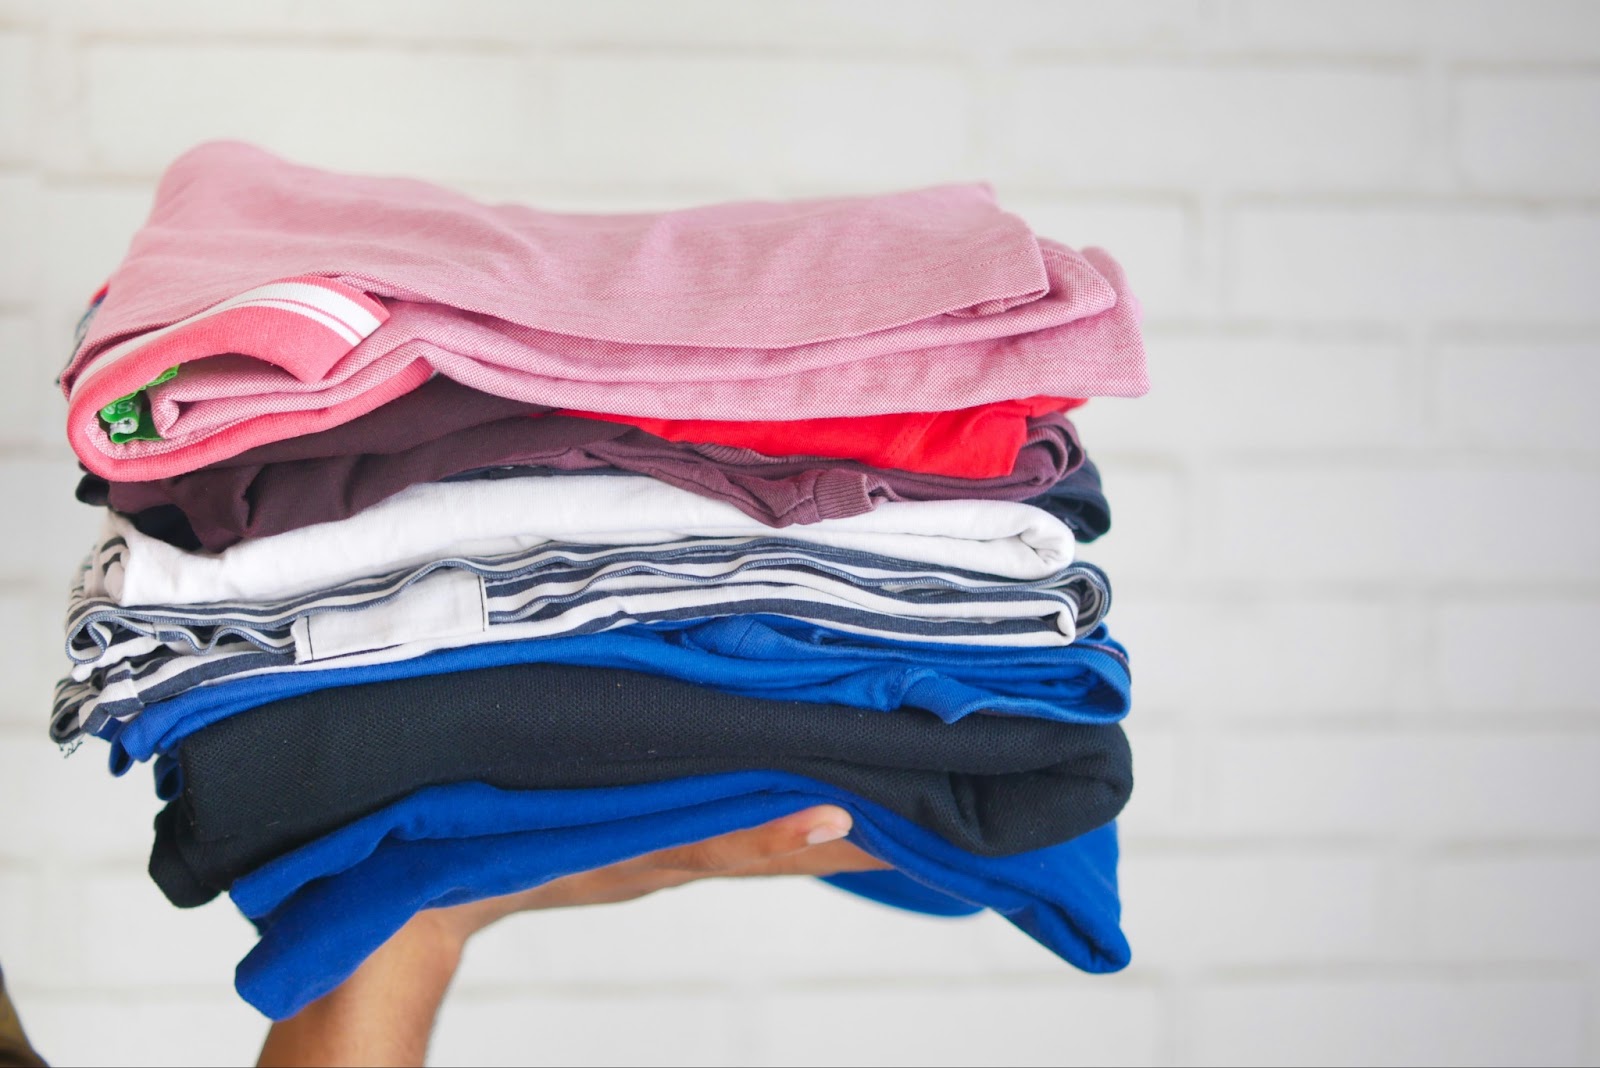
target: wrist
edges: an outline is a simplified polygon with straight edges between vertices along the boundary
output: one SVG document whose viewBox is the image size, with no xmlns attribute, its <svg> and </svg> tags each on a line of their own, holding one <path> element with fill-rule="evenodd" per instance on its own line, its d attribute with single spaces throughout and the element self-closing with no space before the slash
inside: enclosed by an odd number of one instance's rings
<svg viewBox="0 0 1600 1068">
<path fill-rule="evenodd" d="M 447 916 L 426 912 L 416 915 L 338 987 L 301 1010 L 297 1016 L 274 1025 L 262 1050 L 260 1066 L 338 1065 L 345 1064 L 398 1065 L 422 1064 L 434 1019 L 459 964 L 464 938 Z"/>
<path fill-rule="evenodd" d="M 453 975 L 458 966 L 467 941 L 476 929 L 469 917 L 452 908 L 426 909 L 416 914 L 390 939 L 404 948 L 408 957 L 418 966 L 433 974 Z"/>
</svg>

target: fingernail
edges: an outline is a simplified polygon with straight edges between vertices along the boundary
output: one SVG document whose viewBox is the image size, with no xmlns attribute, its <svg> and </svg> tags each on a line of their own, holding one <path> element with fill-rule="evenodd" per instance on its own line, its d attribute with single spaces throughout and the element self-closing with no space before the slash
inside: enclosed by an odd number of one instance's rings
<svg viewBox="0 0 1600 1068">
<path fill-rule="evenodd" d="M 807 845 L 816 845 L 840 839 L 848 835 L 850 828 L 849 824 L 826 823 L 813 828 L 806 836 Z"/>
</svg>

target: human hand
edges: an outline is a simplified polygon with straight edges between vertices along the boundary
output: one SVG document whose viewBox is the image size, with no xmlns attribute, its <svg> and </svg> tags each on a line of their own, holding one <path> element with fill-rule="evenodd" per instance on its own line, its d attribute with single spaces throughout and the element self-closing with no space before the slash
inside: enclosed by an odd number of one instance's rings
<svg viewBox="0 0 1600 1068">
<path fill-rule="evenodd" d="M 561 878 L 520 893 L 418 913 L 339 987 L 271 1029 L 259 1062 L 262 1066 L 361 1064 L 368 1065 L 422 1065 L 435 1015 L 457 967 L 467 939 L 503 917 L 524 911 L 628 901 L 661 890 L 708 878 L 828 874 L 885 869 L 889 866 L 844 840 L 852 825 L 849 812 L 834 806 L 817 806 L 763 825 Z"/>
<path fill-rule="evenodd" d="M 706 878 L 790 875 L 829 875 L 843 872 L 885 869 L 889 866 L 844 840 L 852 825 L 849 813 L 835 806 L 819 806 L 758 826 L 699 842 L 652 853 L 598 869 L 557 879 L 524 892 L 420 913 L 414 922 L 435 928 L 434 935 L 460 945 L 487 925 L 514 913 L 533 910 L 623 902 Z"/>
</svg>

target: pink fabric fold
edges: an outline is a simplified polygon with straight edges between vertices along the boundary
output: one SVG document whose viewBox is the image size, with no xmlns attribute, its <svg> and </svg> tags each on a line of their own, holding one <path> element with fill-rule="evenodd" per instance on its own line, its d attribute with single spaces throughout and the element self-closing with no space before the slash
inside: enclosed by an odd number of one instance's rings
<svg viewBox="0 0 1600 1068">
<path fill-rule="evenodd" d="M 69 436 L 84 465 L 108 479 L 135 481 L 174 476 L 283 437 L 315 432 L 356 418 L 440 373 L 478 390 L 539 404 L 629 415 L 731 420 L 793 419 L 948 410 L 1026 396 L 1140 395 L 1147 387 L 1136 303 L 1111 256 L 1043 241 L 997 205 L 986 185 L 957 185 L 882 196 L 726 204 L 658 214 L 574 215 L 482 203 L 424 182 L 333 174 L 298 166 L 246 145 L 214 142 L 175 160 L 62 381 L 70 401 Z M 113 443 L 98 420 L 98 409 L 181 364 L 179 375 L 146 391 L 160 439 Z"/>
</svg>

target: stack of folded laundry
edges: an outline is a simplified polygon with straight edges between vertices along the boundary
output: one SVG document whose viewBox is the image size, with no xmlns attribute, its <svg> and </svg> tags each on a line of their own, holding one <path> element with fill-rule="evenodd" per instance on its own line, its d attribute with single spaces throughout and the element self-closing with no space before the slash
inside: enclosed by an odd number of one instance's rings
<svg viewBox="0 0 1600 1068">
<path fill-rule="evenodd" d="M 327 174 L 234 142 L 190 150 L 164 174 L 150 218 L 86 316 L 63 381 L 84 502 L 105 506 L 104 529 L 72 588 L 67 630 L 71 670 L 57 690 L 51 736 L 68 747 L 90 734 L 109 741 L 114 772 L 151 760 L 162 798 L 149 871 L 173 903 L 196 906 L 226 891 L 261 934 L 235 976 L 245 999 L 279 1019 L 333 988 L 418 910 L 488 897 L 831 802 L 853 813 L 852 840 L 894 869 L 833 877 L 839 888 L 900 908 L 953 916 L 991 908 L 1074 965 L 1099 973 L 1128 963 L 1117 898 L 1115 819 L 1131 792 L 1127 658 L 1102 621 L 1111 599 L 1105 574 L 1073 555 L 1111 522 L 1097 475 L 1064 413 L 1089 396 L 1140 395 L 1146 387 L 1137 305 L 1111 257 L 1038 238 L 978 184 L 856 198 L 727 204 L 658 214 L 574 215 L 488 205 L 421 182 Z"/>
</svg>

